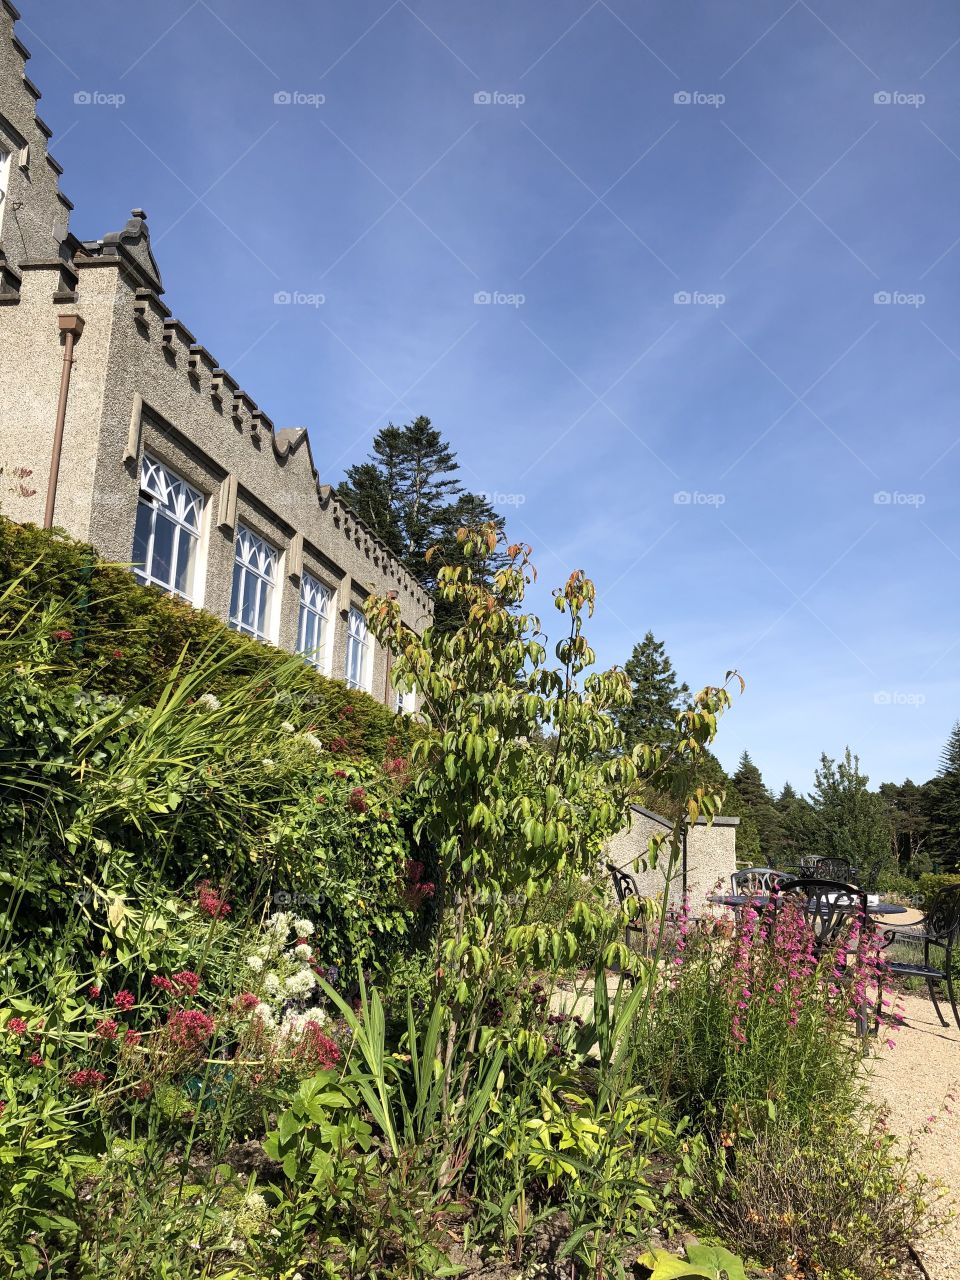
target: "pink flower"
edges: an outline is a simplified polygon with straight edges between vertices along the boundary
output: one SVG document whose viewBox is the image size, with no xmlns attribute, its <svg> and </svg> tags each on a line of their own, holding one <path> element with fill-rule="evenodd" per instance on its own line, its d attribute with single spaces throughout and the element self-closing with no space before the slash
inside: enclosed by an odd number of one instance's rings
<svg viewBox="0 0 960 1280">
<path fill-rule="evenodd" d="M 363 787 L 356 787 L 350 793 L 348 801 L 350 806 L 355 812 L 362 813 L 367 811 L 368 807 L 365 799 L 367 792 Z"/>
<path fill-rule="evenodd" d="M 173 982 L 167 977 L 160 975 L 154 975 L 151 979 L 151 985 L 156 989 L 161 990 L 168 994 L 173 992 L 174 988 Z"/>
<path fill-rule="evenodd" d="M 91 999 L 98 999 L 101 994 L 101 990 L 100 986 L 93 985 L 89 989 L 89 994 Z"/>
<path fill-rule="evenodd" d="M 106 1080 L 105 1074 L 99 1071 L 87 1068 L 71 1073 L 68 1077 L 68 1082 L 76 1088 L 96 1088 L 102 1085 Z"/>
<path fill-rule="evenodd" d="M 130 1009 L 137 1003 L 134 994 L 126 990 L 120 990 L 114 998 L 114 1003 L 117 1008 L 125 1011 Z"/>
<path fill-rule="evenodd" d="M 195 995 L 199 989 L 201 981 L 198 975 L 192 971 L 186 970 L 182 970 L 172 975 L 172 983 L 182 990 L 188 991 L 191 995 Z"/>
<path fill-rule="evenodd" d="M 43 1058 L 40 1053 L 34 1052 L 29 1059 L 31 1065 L 38 1068 L 43 1066 Z"/>
<path fill-rule="evenodd" d="M 142 1039 L 142 1034 L 139 1030 L 128 1028 L 124 1034 L 124 1043 L 134 1047 L 138 1046 Z"/>
<path fill-rule="evenodd" d="M 26 1033 L 28 1029 L 28 1024 L 23 1018 L 17 1017 L 12 1017 L 7 1024 L 7 1030 L 13 1035 L 18 1037 Z"/>
<path fill-rule="evenodd" d="M 317 1022 L 310 1020 L 304 1025 L 301 1037 L 293 1053 L 298 1068 L 308 1073 L 333 1067 L 341 1060 L 341 1052 L 338 1046 L 325 1035 Z"/>
<path fill-rule="evenodd" d="M 53 632 L 53 638 L 58 641 L 62 642 L 66 642 L 73 639 L 73 633 L 68 630 L 63 629 Z"/>
<path fill-rule="evenodd" d="M 114 1019 L 104 1019 L 97 1023 L 94 1030 L 96 1035 L 103 1040 L 116 1040 L 118 1032 L 118 1025 Z"/>
<path fill-rule="evenodd" d="M 199 909 L 207 915 L 214 919 L 224 919 L 231 911 L 231 907 L 221 892 L 210 885 L 209 881 L 204 880 L 198 887 L 197 896 Z"/>
<path fill-rule="evenodd" d="M 195 1051 L 203 1048 L 213 1035 L 215 1028 L 214 1021 L 200 1010 L 180 1010 L 170 1015 L 167 1022 L 167 1032 L 171 1041 L 176 1047 Z"/>
</svg>

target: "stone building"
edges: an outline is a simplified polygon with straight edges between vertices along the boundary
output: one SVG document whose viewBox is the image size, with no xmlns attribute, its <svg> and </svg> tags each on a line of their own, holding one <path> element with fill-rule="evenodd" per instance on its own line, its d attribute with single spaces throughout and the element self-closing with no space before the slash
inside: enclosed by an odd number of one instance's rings
<svg viewBox="0 0 960 1280">
<path fill-rule="evenodd" d="M 684 859 L 677 868 L 670 889 L 671 900 L 679 904 L 686 891 L 693 914 L 700 914 L 706 905 L 706 897 L 719 883 L 726 892 L 730 890 L 730 877 L 736 869 L 736 833 L 739 817 L 718 816 L 709 825 L 704 817 L 688 827 Z M 633 872 L 635 859 L 646 855 L 649 840 L 655 835 L 669 833 L 673 826 L 668 819 L 640 806 L 632 806 L 629 824 L 609 841 L 606 851 L 607 862 L 635 876 L 640 896 L 655 897 L 663 894 L 666 888 L 667 850 L 663 850 L 655 870 Z"/>
<path fill-rule="evenodd" d="M 305 428 L 279 429 L 168 307 L 144 212 L 136 209 L 122 230 L 83 242 L 70 231 L 71 204 L 59 187 L 61 169 L 47 148 L 51 132 L 35 111 L 40 94 L 24 70 L 30 54 L 15 34 L 17 11 L 9 0 L 0 0 L 0 467 L 0 508 L 14 519 L 58 528 L 95 545 L 108 560 L 131 565 L 142 580 L 174 592 L 245 633 L 304 654 L 322 670 L 393 703 L 387 656 L 367 633 L 361 607 L 368 593 L 396 593 L 404 624 L 419 633 L 433 616 L 430 595 L 320 479 Z"/>
</svg>

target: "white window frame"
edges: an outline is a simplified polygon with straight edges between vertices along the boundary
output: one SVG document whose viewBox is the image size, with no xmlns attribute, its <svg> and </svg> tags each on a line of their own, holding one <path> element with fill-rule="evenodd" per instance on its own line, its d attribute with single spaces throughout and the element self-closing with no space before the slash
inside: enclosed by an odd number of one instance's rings
<svg viewBox="0 0 960 1280">
<path fill-rule="evenodd" d="M 314 575 L 305 570 L 301 573 L 297 637 L 297 651 L 313 666 L 325 673 L 330 670 L 330 648 L 333 629 L 333 591 Z M 308 624 L 311 619 L 316 620 L 319 644 L 314 647 L 308 646 L 307 639 Z"/>
<path fill-rule="evenodd" d="M 355 606 L 351 606 L 348 615 L 347 637 L 344 674 L 346 683 L 349 688 L 370 692 L 372 685 L 372 656 L 369 629 L 362 610 Z M 359 678 L 354 678 L 351 673 L 354 666 L 353 655 L 358 647 L 360 651 L 360 664 Z"/>
<path fill-rule="evenodd" d="M 135 565 L 133 571 L 138 580 L 147 585 L 154 585 L 191 603 L 197 603 L 197 583 L 201 576 L 201 554 L 205 501 L 205 496 L 164 463 L 144 452 L 141 459 L 138 510 L 149 508 L 152 514 L 146 557 L 143 566 Z M 157 519 L 161 515 L 175 527 L 171 555 L 172 581 L 164 581 L 151 572 Z M 188 576 L 188 590 L 182 591 L 175 584 L 179 553 L 185 539 L 192 540 L 191 570 Z"/>
<path fill-rule="evenodd" d="M 12 169 L 12 153 L 6 151 L 4 147 L 0 144 L 0 227 L 2 227 Z"/>
<path fill-rule="evenodd" d="M 240 633 L 263 641 L 274 642 L 280 586 L 280 551 L 247 526 L 238 521 L 236 526 L 229 626 Z M 260 606 L 266 592 L 262 618 L 262 628 L 242 622 L 242 607 L 247 577 L 255 581 L 255 617 L 261 617 Z M 233 603 L 236 598 L 236 609 Z"/>
</svg>

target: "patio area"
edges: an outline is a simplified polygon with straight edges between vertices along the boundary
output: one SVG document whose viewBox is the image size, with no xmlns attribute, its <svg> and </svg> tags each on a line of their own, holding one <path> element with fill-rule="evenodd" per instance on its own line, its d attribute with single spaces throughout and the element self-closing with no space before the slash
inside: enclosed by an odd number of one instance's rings
<svg viewBox="0 0 960 1280">
<path fill-rule="evenodd" d="M 941 1027 L 926 992 L 903 996 L 904 1026 L 891 1034 L 896 1047 L 883 1046 L 873 1068 L 872 1088 L 876 1100 L 889 1109 L 890 1130 L 905 1139 L 916 1136 L 917 1168 L 952 1187 L 956 1210 L 960 1211 L 960 1107 L 949 1095 L 960 1097 L 960 1033 L 952 1023 L 948 1028 Z M 955 1218 L 939 1236 L 926 1242 L 919 1251 L 931 1280 L 955 1280 L 960 1273 L 960 1218 Z"/>
</svg>

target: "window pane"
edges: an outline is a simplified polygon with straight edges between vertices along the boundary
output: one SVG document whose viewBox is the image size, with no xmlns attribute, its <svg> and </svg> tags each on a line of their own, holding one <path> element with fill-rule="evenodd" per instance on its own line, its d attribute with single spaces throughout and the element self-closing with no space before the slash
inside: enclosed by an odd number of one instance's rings
<svg viewBox="0 0 960 1280">
<path fill-rule="evenodd" d="M 254 574 L 247 571 L 244 575 L 241 605 L 241 624 L 248 628 L 256 630 L 258 606 L 257 604 L 258 582 Z"/>
<path fill-rule="evenodd" d="M 191 536 L 186 529 L 180 528 L 178 532 L 179 538 L 177 549 L 175 586 L 178 591 L 185 595 L 191 595 L 193 586 L 193 572 L 196 544 L 196 539 Z"/>
<path fill-rule="evenodd" d="M 149 570 L 148 558 L 150 537 L 153 518 L 153 506 L 142 500 L 138 505 L 136 516 L 132 557 L 135 573 L 141 577 L 145 576 Z"/>
<path fill-rule="evenodd" d="M 174 533 L 175 527 L 161 511 L 157 510 L 155 519 L 152 560 L 150 567 L 150 575 L 153 580 L 165 586 L 172 585 L 172 558 Z"/>
<path fill-rule="evenodd" d="M 266 638 L 267 632 L 268 612 L 272 588 L 261 581 L 257 583 L 257 618 L 256 627 L 259 635 Z"/>
</svg>

